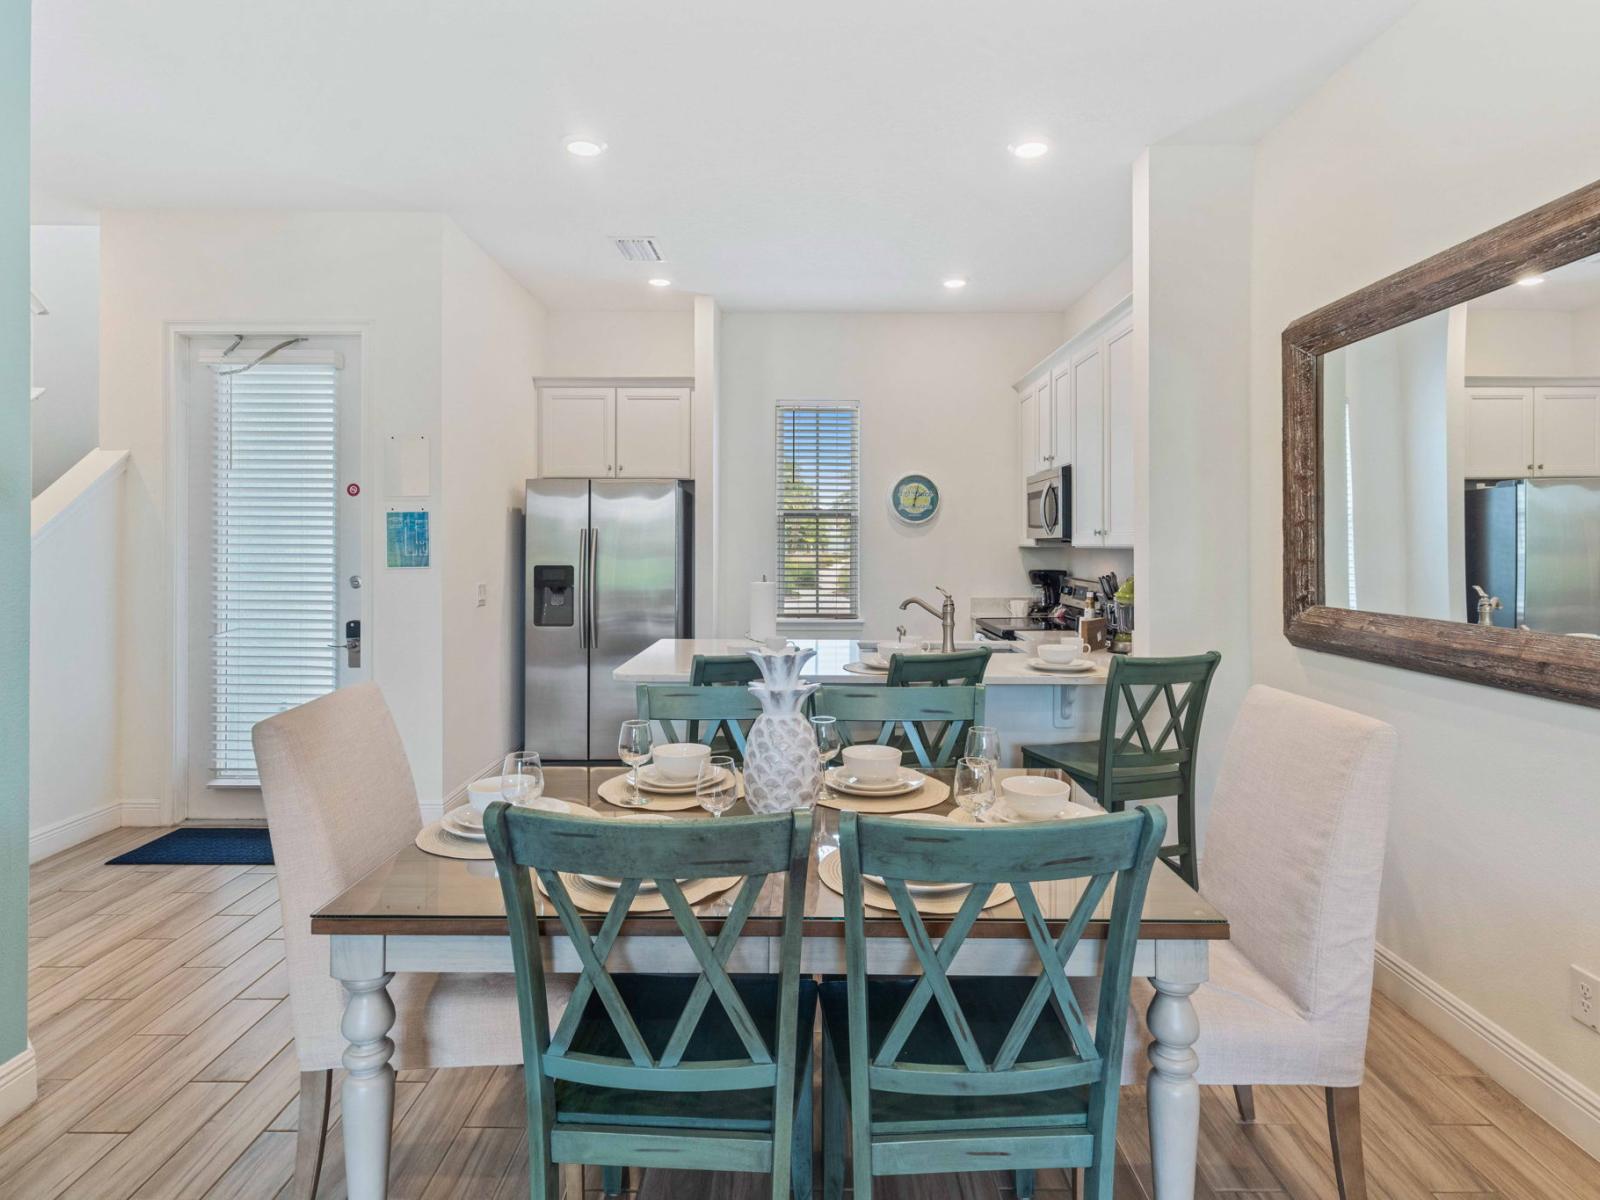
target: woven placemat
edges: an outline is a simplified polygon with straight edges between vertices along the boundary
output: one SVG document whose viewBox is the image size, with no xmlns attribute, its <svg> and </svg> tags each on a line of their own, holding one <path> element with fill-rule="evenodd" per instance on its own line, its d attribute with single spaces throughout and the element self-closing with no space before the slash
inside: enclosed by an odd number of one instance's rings
<svg viewBox="0 0 1600 1200">
<path fill-rule="evenodd" d="M 925 774 L 923 786 L 909 793 L 887 797 L 870 797 L 845 793 L 824 787 L 818 801 L 821 805 L 843 811 L 852 811 L 873 815 L 912 811 L 935 807 L 945 802 L 951 793 L 947 784 Z"/>
<path fill-rule="evenodd" d="M 441 822 L 432 822 L 424 827 L 415 839 L 416 846 L 428 853 L 443 857 L 466 860 L 491 860 L 493 856 L 487 843 L 459 837 L 443 829 Z"/>
<path fill-rule="evenodd" d="M 639 794 L 644 803 L 637 806 L 628 802 L 630 791 L 626 774 L 613 777 L 601 783 L 597 791 L 600 799 L 615 807 L 631 811 L 654 811 L 667 812 L 688 810 L 698 807 L 698 801 L 693 790 L 683 793 L 666 793 L 654 792 L 642 787 Z M 742 772 L 735 771 L 738 777 L 738 796 L 743 797 L 743 781 Z"/>
<path fill-rule="evenodd" d="M 559 876 L 574 904 L 585 911 L 604 914 L 609 911 L 616 891 L 597 885 L 576 874 L 561 872 Z M 701 879 L 681 884 L 686 901 L 694 904 L 728 890 L 740 882 L 743 877 L 736 876 Z M 640 890 L 629 907 L 631 913 L 657 913 L 669 911 L 667 901 L 658 890 Z M 541 894 L 548 895 L 538 874 L 534 872 L 533 879 Z"/>
<path fill-rule="evenodd" d="M 954 893 L 939 895 L 912 895 L 913 902 L 918 911 L 927 915 L 953 915 L 959 912 L 969 893 L 963 890 Z M 819 864 L 817 874 L 820 882 L 836 893 L 843 895 L 842 861 L 838 852 L 824 854 Z M 864 903 L 868 906 L 891 912 L 896 911 L 893 899 L 885 888 L 864 878 L 862 882 Z M 1011 885 L 1002 883 L 996 886 L 984 904 L 984 909 L 993 908 L 1015 898 Z"/>
</svg>

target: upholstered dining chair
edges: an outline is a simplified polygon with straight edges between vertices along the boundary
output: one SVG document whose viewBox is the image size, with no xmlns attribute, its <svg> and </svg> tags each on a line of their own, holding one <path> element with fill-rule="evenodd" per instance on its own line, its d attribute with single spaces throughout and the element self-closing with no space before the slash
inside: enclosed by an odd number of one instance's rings
<svg viewBox="0 0 1600 1200">
<path fill-rule="evenodd" d="M 1226 745 L 1209 815 L 1204 894 L 1230 920 L 1231 940 L 1212 943 L 1209 979 L 1191 997 L 1199 1019 L 1197 1082 L 1234 1086 L 1243 1121 L 1254 1120 L 1252 1085 L 1310 1085 L 1324 1088 L 1339 1194 L 1343 1200 L 1365 1200 L 1359 1097 L 1369 1020 L 1377 909 L 1397 737 L 1385 722 L 1258 684 L 1250 689 Z M 1124 1083 L 1141 1082 L 1148 1067 L 1145 1027 L 1133 1014 L 1145 1012 L 1155 993 L 1146 982 L 1135 979 Z"/>
<path fill-rule="evenodd" d="M 277 873 L 296 1051 L 302 1069 L 293 1198 L 307 1200 L 315 1195 L 323 1161 L 333 1074 L 346 1048 L 339 1030 L 346 1000 L 341 985 L 330 976 L 329 938 L 310 934 L 310 914 L 409 844 L 423 827 L 413 777 L 393 718 L 376 684 L 348 687 L 270 718 L 254 726 L 253 739 Z M 400 1069 L 521 1064 L 516 983 L 512 975 L 429 974 L 397 973 L 388 988 L 395 1008 L 393 1068 Z M 552 986 L 551 1003 L 559 1008 L 567 990 Z"/>
</svg>

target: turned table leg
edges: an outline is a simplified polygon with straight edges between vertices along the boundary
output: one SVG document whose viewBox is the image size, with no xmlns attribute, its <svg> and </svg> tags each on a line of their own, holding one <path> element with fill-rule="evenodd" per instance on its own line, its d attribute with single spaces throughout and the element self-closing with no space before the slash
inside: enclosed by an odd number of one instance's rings
<svg viewBox="0 0 1600 1200">
<path fill-rule="evenodd" d="M 394 975 L 383 971 L 383 938 L 353 936 L 333 938 L 333 971 L 348 995 L 340 1029 L 348 1045 L 342 1057 L 346 1073 L 341 1095 L 348 1200 L 383 1200 L 386 1196 L 395 1091 L 395 1071 L 389 1063 L 395 1047 L 388 1034 L 395 1021 L 395 1009 L 386 988 Z"/>
<path fill-rule="evenodd" d="M 1153 1040 L 1148 1051 L 1151 1067 L 1146 1083 L 1155 1200 L 1193 1200 L 1199 1134 L 1200 1090 L 1194 1076 L 1200 1061 L 1193 1047 L 1200 1034 L 1198 1017 L 1190 998 L 1205 973 L 1205 947 L 1199 946 L 1197 973 L 1193 954 L 1158 955 L 1156 976 L 1150 980 L 1156 991 L 1145 1020 Z M 1167 957 L 1176 960 L 1169 975 Z"/>
</svg>

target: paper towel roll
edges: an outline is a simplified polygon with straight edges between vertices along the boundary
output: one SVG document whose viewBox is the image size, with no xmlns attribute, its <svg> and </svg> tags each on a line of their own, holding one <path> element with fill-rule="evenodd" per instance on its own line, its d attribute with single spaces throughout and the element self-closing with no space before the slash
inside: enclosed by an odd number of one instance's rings
<svg viewBox="0 0 1600 1200">
<path fill-rule="evenodd" d="M 776 636 L 776 585 L 768 580 L 749 584 L 749 617 L 748 634 L 753 640 L 764 641 Z"/>
</svg>

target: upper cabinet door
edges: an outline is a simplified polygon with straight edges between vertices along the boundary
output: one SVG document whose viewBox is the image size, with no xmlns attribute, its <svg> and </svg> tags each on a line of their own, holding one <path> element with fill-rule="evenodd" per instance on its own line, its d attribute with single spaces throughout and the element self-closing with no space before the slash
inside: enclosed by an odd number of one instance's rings
<svg viewBox="0 0 1600 1200">
<path fill-rule="evenodd" d="M 1104 391 L 1104 354 L 1099 344 L 1074 357 L 1070 365 L 1072 383 L 1074 447 L 1072 458 L 1073 475 L 1072 544 L 1077 545 L 1103 545 L 1105 536 Z"/>
<path fill-rule="evenodd" d="M 1524 387 L 1470 389 L 1467 394 L 1467 442 L 1464 474 L 1469 478 L 1514 478 L 1533 474 L 1535 469 L 1533 388 Z"/>
<path fill-rule="evenodd" d="M 616 390 L 608 388 L 551 387 L 541 390 L 539 401 L 539 447 L 541 476 L 549 478 L 605 478 L 614 474 L 613 444 L 613 417 Z"/>
<path fill-rule="evenodd" d="M 1042 471 L 1058 465 L 1058 445 L 1060 434 L 1053 402 L 1050 377 L 1046 376 L 1037 383 L 1035 409 L 1038 421 L 1038 433 L 1037 437 L 1039 458 L 1035 470 Z"/>
<path fill-rule="evenodd" d="M 1542 476 L 1600 476 L 1600 387 L 1539 387 L 1534 390 L 1534 440 L 1533 473 Z"/>
<path fill-rule="evenodd" d="M 1027 387 L 1021 394 L 1019 421 L 1020 433 L 1020 455 L 1022 475 L 1026 478 L 1035 474 L 1041 469 L 1039 465 L 1040 452 L 1039 447 L 1038 400 L 1035 388 Z"/>
<path fill-rule="evenodd" d="M 1050 405 L 1053 427 L 1050 465 L 1058 467 L 1071 464 L 1075 458 L 1071 365 L 1064 365 L 1056 368 L 1052 374 L 1050 384 Z"/>
<path fill-rule="evenodd" d="M 616 392 L 615 474 L 619 477 L 683 479 L 692 478 L 692 390 L 687 388 L 617 387 Z"/>
<path fill-rule="evenodd" d="M 1132 548 L 1134 541 L 1134 460 L 1133 332 L 1131 321 L 1108 334 L 1105 345 L 1105 500 L 1103 545 Z"/>
</svg>

